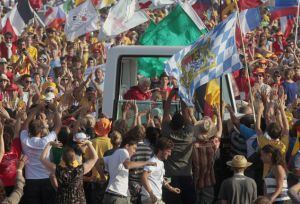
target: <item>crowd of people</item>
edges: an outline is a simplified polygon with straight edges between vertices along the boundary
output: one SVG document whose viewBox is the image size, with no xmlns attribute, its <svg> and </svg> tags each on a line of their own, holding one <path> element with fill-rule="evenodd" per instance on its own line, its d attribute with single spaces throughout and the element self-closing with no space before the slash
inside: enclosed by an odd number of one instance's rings
<svg viewBox="0 0 300 204">
<path fill-rule="evenodd" d="M 30 25 L 16 40 L 11 32 L 5 32 L 1 38 L 0 51 L 0 202 L 33 204 L 48 203 L 61 203 L 146 204 L 175 204 L 179 203 L 192 204 L 228 203 L 239 204 L 300 203 L 300 121 L 299 97 L 300 89 L 300 53 L 295 30 L 288 35 L 281 33 L 279 20 L 270 20 L 268 10 L 263 10 L 263 21 L 261 26 L 243 38 L 246 53 L 240 48 L 240 58 L 245 68 L 232 74 L 234 90 L 240 116 L 235 115 L 234 108 L 222 101 L 220 106 L 213 106 L 213 117 L 205 116 L 197 118 L 193 107 L 188 107 L 180 100 L 176 81 L 164 73 L 151 79 L 139 75 L 138 84 L 126 91 L 122 98 L 125 100 L 122 117 L 114 120 L 105 116 L 102 104 L 105 74 L 100 65 L 105 63 L 107 50 L 113 46 L 138 44 L 138 39 L 147 26 L 142 25 L 105 42 L 97 40 L 97 31 L 80 37 L 74 42 L 67 42 L 63 30 L 42 27 L 36 23 Z M 149 101 L 163 101 L 163 108 L 148 111 L 140 110 L 137 101 Z M 203 20 L 209 30 L 218 23 L 218 16 L 203 14 Z M 152 12 L 151 17 L 157 23 L 166 15 L 165 9 Z M 173 113 L 170 106 L 176 100 L 182 108 Z M 127 117 L 133 118 L 132 124 Z M 225 115 L 229 115 L 229 119 L 225 119 Z"/>
</svg>

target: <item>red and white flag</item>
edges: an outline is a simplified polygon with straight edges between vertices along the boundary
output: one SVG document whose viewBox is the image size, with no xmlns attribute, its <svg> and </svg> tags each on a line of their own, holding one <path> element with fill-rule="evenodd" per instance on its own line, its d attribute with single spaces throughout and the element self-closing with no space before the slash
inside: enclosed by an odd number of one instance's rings
<svg viewBox="0 0 300 204">
<path fill-rule="evenodd" d="M 176 3 L 176 0 L 138 0 L 138 4 L 140 9 L 148 9 L 152 10 L 164 7 L 165 6 L 170 5 Z"/>
<path fill-rule="evenodd" d="M 290 16 L 286 16 L 280 17 L 280 20 L 281 32 L 285 34 L 283 35 L 287 38 L 291 33 L 294 26 L 296 22 L 295 16 L 289 15 Z"/>
<path fill-rule="evenodd" d="M 49 7 L 45 14 L 45 18 L 44 22 L 46 26 L 54 28 L 58 28 L 61 25 L 66 21 L 66 13 L 63 8 L 63 5 L 59 5 L 61 6 L 51 7 Z"/>
<path fill-rule="evenodd" d="M 19 1 L 13 8 L 12 10 L 5 15 L 1 21 L 2 32 L 4 33 L 7 32 L 11 32 L 13 35 L 16 40 L 16 36 L 20 36 L 28 23 L 30 22 L 30 20 L 34 18 L 34 12 L 29 3 L 28 0 L 22 0 L 24 1 Z"/>
</svg>

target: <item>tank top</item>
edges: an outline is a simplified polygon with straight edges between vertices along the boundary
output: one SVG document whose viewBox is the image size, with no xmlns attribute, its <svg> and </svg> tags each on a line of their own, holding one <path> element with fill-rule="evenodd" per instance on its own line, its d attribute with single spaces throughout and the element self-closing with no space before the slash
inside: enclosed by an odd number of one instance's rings
<svg viewBox="0 0 300 204">
<path fill-rule="evenodd" d="M 277 185 L 275 176 L 272 170 L 271 169 L 264 179 L 265 184 L 266 192 L 268 196 L 274 193 Z M 277 197 L 275 200 L 276 201 L 281 201 L 290 200 L 290 197 L 288 195 L 288 189 L 287 176 L 285 175 L 283 182 L 283 184 L 281 192 Z"/>
</svg>

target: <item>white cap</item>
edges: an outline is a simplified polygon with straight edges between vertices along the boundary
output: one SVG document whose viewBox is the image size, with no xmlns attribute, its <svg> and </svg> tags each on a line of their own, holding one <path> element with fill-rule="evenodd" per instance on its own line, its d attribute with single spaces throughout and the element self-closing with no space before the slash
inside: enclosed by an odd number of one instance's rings
<svg viewBox="0 0 300 204">
<path fill-rule="evenodd" d="M 89 138 L 86 134 L 82 132 L 79 132 L 75 134 L 73 138 L 73 141 L 76 142 L 82 142 L 88 140 Z"/>
<path fill-rule="evenodd" d="M 7 62 L 6 58 L 0 58 L 0 63 L 7 63 Z"/>
</svg>

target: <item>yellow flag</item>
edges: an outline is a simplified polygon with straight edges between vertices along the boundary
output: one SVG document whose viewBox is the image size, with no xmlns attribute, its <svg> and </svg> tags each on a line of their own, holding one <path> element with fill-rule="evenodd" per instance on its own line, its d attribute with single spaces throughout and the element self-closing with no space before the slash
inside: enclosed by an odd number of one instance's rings
<svg viewBox="0 0 300 204">
<path fill-rule="evenodd" d="M 84 0 L 75 0 L 75 5 L 76 7 L 82 3 L 86 1 Z"/>
<path fill-rule="evenodd" d="M 205 101 L 206 101 L 208 105 L 212 106 L 216 105 L 220 105 L 220 87 L 217 81 L 217 79 L 215 79 L 208 82 L 206 89 Z"/>
</svg>

